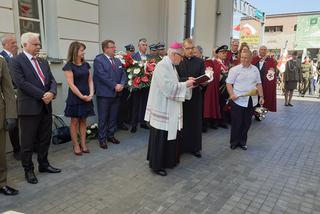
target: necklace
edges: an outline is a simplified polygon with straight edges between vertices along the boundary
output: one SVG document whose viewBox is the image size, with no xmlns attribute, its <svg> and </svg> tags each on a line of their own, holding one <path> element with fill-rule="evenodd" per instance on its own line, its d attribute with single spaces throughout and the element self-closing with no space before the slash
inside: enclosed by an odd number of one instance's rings
<svg viewBox="0 0 320 214">
<path fill-rule="evenodd" d="M 296 64 L 291 63 L 294 61 L 291 60 L 287 62 L 290 64 L 288 64 L 289 66 L 289 70 L 292 71 L 296 69 Z M 292 68 L 292 66 L 293 66 L 293 67 Z"/>
</svg>

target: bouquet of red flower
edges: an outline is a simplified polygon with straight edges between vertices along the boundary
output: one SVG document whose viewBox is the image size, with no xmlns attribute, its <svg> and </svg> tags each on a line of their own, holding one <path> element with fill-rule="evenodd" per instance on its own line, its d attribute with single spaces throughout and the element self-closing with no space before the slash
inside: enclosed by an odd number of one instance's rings
<svg viewBox="0 0 320 214">
<path fill-rule="evenodd" d="M 152 75 L 152 71 L 153 73 L 156 62 L 155 64 L 155 59 L 151 59 L 146 62 L 141 61 L 137 61 L 132 58 L 131 55 L 123 55 L 119 56 L 120 55 L 116 56 L 122 61 L 123 66 L 127 73 L 128 77 L 128 82 L 129 90 L 132 91 L 138 90 L 144 88 L 150 87 Z"/>
</svg>

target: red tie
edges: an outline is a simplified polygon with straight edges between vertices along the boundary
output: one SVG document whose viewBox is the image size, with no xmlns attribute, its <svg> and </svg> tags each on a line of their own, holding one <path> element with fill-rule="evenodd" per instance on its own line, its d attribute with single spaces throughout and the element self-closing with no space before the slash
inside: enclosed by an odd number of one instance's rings
<svg viewBox="0 0 320 214">
<path fill-rule="evenodd" d="M 114 61 L 114 59 L 113 58 L 109 58 L 111 59 L 111 62 L 113 70 L 117 69 L 116 68 Z"/>
<path fill-rule="evenodd" d="M 34 57 L 32 57 L 33 62 L 34 61 L 36 68 L 36 70 L 41 79 L 41 80 L 44 86 L 45 82 L 45 77 L 42 72 L 39 66 L 37 59 Z"/>
</svg>

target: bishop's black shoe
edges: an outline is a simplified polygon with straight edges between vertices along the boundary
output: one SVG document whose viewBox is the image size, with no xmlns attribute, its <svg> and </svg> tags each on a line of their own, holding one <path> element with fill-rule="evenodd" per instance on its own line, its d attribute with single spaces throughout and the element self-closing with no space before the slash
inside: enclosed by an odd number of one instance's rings
<svg viewBox="0 0 320 214">
<path fill-rule="evenodd" d="M 137 126 L 133 125 L 135 126 L 132 126 L 130 132 L 132 133 L 136 133 L 137 129 Z"/>
<path fill-rule="evenodd" d="M 233 150 L 234 150 L 238 147 L 235 145 L 230 145 L 230 149 Z"/>
<path fill-rule="evenodd" d="M 202 156 L 200 151 L 199 151 L 191 153 L 196 157 L 199 158 L 203 157 Z"/>
<path fill-rule="evenodd" d="M 245 144 L 244 146 L 240 146 L 241 149 L 243 150 L 247 150 L 247 146 Z"/>
</svg>

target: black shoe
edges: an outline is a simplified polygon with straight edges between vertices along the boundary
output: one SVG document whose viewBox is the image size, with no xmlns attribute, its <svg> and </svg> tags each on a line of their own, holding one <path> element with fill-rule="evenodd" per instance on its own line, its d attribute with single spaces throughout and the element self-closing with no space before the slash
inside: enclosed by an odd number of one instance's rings
<svg viewBox="0 0 320 214">
<path fill-rule="evenodd" d="M 103 143 L 99 143 L 100 148 L 104 149 L 108 149 L 108 147 L 106 143 L 105 142 Z"/>
<path fill-rule="evenodd" d="M 284 104 L 284 106 L 288 106 L 288 104 Z"/>
<path fill-rule="evenodd" d="M 21 161 L 21 157 L 20 152 L 13 152 L 13 156 L 15 160 L 20 161 Z"/>
<path fill-rule="evenodd" d="M 290 103 L 289 102 L 288 106 L 292 107 L 294 106 Z"/>
<path fill-rule="evenodd" d="M 200 151 L 199 151 L 191 153 L 196 157 L 199 158 L 203 157 L 202 156 Z"/>
<path fill-rule="evenodd" d="M 230 145 L 230 149 L 233 150 L 234 150 L 238 147 L 235 145 Z"/>
<path fill-rule="evenodd" d="M 31 184 L 37 184 L 38 182 L 38 180 L 33 171 L 26 171 L 25 174 L 26 181 Z"/>
<path fill-rule="evenodd" d="M 61 171 L 62 170 L 51 166 L 50 164 L 49 166 L 45 167 L 39 167 L 39 172 L 44 173 L 42 172 L 53 173 L 60 173 Z"/>
<path fill-rule="evenodd" d="M 153 170 L 154 172 L 155 173 L 161 176 L 167 176 L 167 174 L 166 170 L 162 169 L 158 170 Z"/>
<path fill-rule="evenodd" d="M 126 131 L 130 129 L 124 124 L 122 124 L 118 126 L 118 129 Z"/>
<path fill-rule="evenodd" d="M 118 144 L 121 142 L 114 137 L 110 137 L 112 138 L 108 138 L 107 141 L 112 143 L 114 144 Z"/>
<path fill-rule="evenodd" d="M 130 133 L 131 132 L 132 133 L 136 133 L 137 129 L 137 127 L 136 126 L 132 126 L 131 129 Z"/>
<path fill-rule="evenodd" d="M 0 188 L 0 193 L 1 193 L 5 195 L 11 196 L 16 195 L 20 192 L 19 191 L 15 189 L 8 186 L 4 186 Z"/>
<path fill-rule="evenodd" d="M 202 132 L 205 133 L 207 132 L 207 127 L 202 126 L 204 127 L 202 127 Z"/>
<path fill-rule="evenodd" d="M 140 128 L 147 129 L 149 129 L 149 126 L 146 124 L 140 124 Z"/>
<path fill-rule="evenodd" d="M 219 123 L 219 127 L 221 127 L 225 129 L 228 129 L 228 125 L 225 123 Z"/>
<path fill-rule="evenodd" d="M 247 146 L 245 144 L 244 146 L 240 146 L 241 149 L 243 150 L 247 150 Z"/>
</svg>

